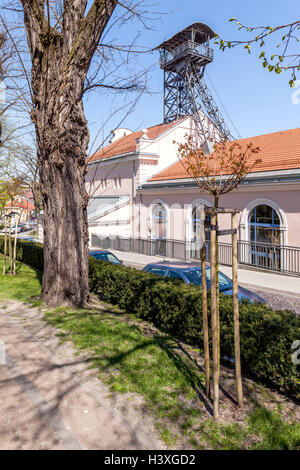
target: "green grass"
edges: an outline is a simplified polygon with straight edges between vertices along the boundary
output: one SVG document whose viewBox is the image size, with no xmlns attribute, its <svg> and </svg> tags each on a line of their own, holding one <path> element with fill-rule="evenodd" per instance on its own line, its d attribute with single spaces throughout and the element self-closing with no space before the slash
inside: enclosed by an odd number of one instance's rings
<svg viewBox="0 0 300 470">
<path fill-rule="evenodd" d="M 39 298 L 41 290 L 42 273 L 37 270 L 17 261 L 16 264 L 16 275 L 3 275 L 3 255 L 0 253 L 0 299 L 14 299 L 22 302 L 29 303 L 33 306 L 41 305 Z M 7 267 L 8 269 L 8 262 Z"/>
<path fill-rule="evenodd" d="M 253 414 L 248 418 L 248 426 L 249 432 L 254 434 L 259 437 L 260 441 L 253 445 L 253 449 L 264 450 L 272 450 L 281 449 L 285 450 L 296 449 L 300 449 L 300 424 L 296 423 L 288 424 L 282 420 L 279 413 L 273 412 L 261 407 L 257 407 Z"/>
</svg>

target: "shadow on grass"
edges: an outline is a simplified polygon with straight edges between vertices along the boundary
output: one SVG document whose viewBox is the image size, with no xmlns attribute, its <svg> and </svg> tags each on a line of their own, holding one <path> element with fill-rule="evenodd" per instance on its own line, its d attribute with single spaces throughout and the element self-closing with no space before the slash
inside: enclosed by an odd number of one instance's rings
<svg viewBox="0 0 300 470">
<path fill-rule="evenodd" d="M 185 377 L 189 384 L 197 394 L 199 399 L 204 405 L 209 414 L 213 417 L 213 410 L 209 401 L 205 393 L 205 388 L 199 375 L 194 372 L 191 367 L 184 361 L 179 353 L 174 349 L 179 346 L 177 342 L 176 346 L 172 344 L 175 341 L 170 338 L 166 339 L 163 337 L 157 336 L 157 341 L 160 345 L 160 347 L 164 349 L 175 366 Z M 199 371 L 203 374 L 203 370 L 187 353 L 187 356 L 197 367 Z M 183 348 L 180 349 L 185 352 Z"/>
<path fill-rule="evenodd" d="M 178 342 L 178 347 L 195 365 L 199 370 L 200 371 L 203 373 L 205 372 L 204 370 L 197 361 L 196 359 L 191 356 L 187 350 L 183 347 L 181 343 Z M 238 403 L 236 399 L 220 384 L 219 386 L 221 391 L 227 399 L 228 399 L 236 406 L 238 406 Z"/>
<path fill-rule="evenodd" d="M 130 389 L 139 392 L 143 380 L 147 389 L 148 397 L 157 397 L 162 394 L 162 389 L 167 386 L 163 379 L 161 384 L 152 379 L 155 372 L 151 361 L 154 360 L 156 366 L 167 373 L 171 370 L 174 377 L 187 388 L 191 388 L 211 416 L 213 414 L 211 405 L 204 392 L 203 374 L 187 357 L 183 358 L 174 341 L 171 337 L 155 334 L 150 337 L 144 337 L 138 325 L 131 325 L 120 319 L 116 312 L 110 309 L 103 310 L 101 314 L 93 309 L 89 309 L 82 312 L 67 312 L 63 313 L 64 309 L 55 309 L 48 318 L 53 325 L 69 332 L 68 338 L 80 344 L 79 349 L 93 349 L 93 364 L 109 375 L 112 371 L 123 371 Z M 170 399 L 179 399 L 182 390 L 170 391 Z M 162 352 L 167 359 L 159 363 Z M 97 351 L 102 340 L 106 346 Z M 106 337 L 101 335 L 101 331 L 106 333 Z M 169 383 L 170 389 L 175 384 Z M 126 350 L 120 350 L 123 346 Z M 177 404 L 181 409 L 181 404 Z"/>
<path fill-rule="evenodd" d="M 36 274 L 36 278 L 37 278 L 41 286 L 42 284 L 42 280 L 43 276 L 42 271 L 32 268 L 33 269 L 34 269 Z"/>
</svg>

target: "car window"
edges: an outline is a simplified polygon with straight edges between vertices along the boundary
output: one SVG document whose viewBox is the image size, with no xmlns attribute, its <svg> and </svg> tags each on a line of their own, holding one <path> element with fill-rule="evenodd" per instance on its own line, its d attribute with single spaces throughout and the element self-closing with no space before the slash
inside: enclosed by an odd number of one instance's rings
<svg viewBox="0 0 300 470">
<path fill-rule="evenodd" d="M 177 272 L 170 270 L 168 276 L 169 278 L 174 279 L 178 279 L 182 281 L 183 281 L 182 277 Z"/>
<path fill-rule="evenodd" d="M 227 276 L 220 272 L 218 273 L 219 283 L 219 292 L 230 289 L 232 288 L 232 282 Z M 207 281 L 208 285 L 208 288 L 210 288 L 211 280 L 211 271 L 209 268 L 206 272 Z"/>
<path fill-rule="evenodd" d="M 220 271 L 218 276 L 219 278 L 219 290 L 221 291 L 225 290 L 233 288 L 232 287 L 232 281 L 226 276 L 222 273 Z"/>
<path fill-rule="evenodd" d="M 156 267 L 158 268 L 152 267 L 154 268 L 150 268 L 150 270 L 148 272 L 152 274 L 160 275 L 161 276 L 165 276 L 166 272 L 166 269 L 160 268 Z"/>
<path fill-rule="evenodd" d="M 103 260 L 107 261 L 106 254 L 104 253 L 97 253 L 93 255 L 96 259 L 97 260 Z"/>
<path fill-rule="evenodd" d="M 198 270 L 186 271 L 184 273 L 186 277 L 187 277 L 190 282 L 197 286 L 200 285 L 201 285 L 201 270 L 196 269 Z"/>
<path fill-rule="evenodd" d="M 109 262 L 115 263 L 119 263 L 119 261 L 113 254 L 109 253 L 108 254 L 107 252 L 106 257 Z"/>
</svg>

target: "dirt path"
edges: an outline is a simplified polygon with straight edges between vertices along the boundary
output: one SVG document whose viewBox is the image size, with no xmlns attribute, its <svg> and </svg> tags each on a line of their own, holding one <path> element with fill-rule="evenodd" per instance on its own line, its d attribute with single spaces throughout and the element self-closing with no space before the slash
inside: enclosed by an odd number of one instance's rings
<svg viewBox="0 0 300 470">
<path fill-rule="evenodd" d="M 2 301 L 0 305 L 0 340 L 5 346 L 5 355 L 0 353 L 0 431 L 0 449 L 164 449 L 165 445 L 158 438 L 153 419 L 137 410 L 136 401 L 110 395 L 109 391 L 89 368 L 89 358 L 75 354 L 70 342 L 61 344 L 54 328 L 45 323 L 38 309 L 28 307 L 16 301 Z"/>
</svg>

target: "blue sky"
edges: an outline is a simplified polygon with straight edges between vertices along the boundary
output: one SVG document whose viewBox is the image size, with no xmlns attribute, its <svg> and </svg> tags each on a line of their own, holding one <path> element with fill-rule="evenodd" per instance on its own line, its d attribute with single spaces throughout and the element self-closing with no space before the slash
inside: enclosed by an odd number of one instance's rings
<svg viewBox="0 0 300 470">
<path fill-rule="evenodd" d="M 258 47 L 250 56 L 244 48 L 238 48 L 222 52 L 215 46 L 215 61 L 207 67 L 206 81 L 213 93 L 209 77 L 242 138 L 292 128 L 300 127 L 300 106 L 292 103 L 292 90 L 289 86 L 289 73 L 282 73 L 279 77 L 264 70 L 257 56 L 261 51 Z M 202 22 L 207 24 L 222 37 L 229 40 L 239 39 L 244 37 L 228 19 L 235 16 L 240 22 L 249 26 L 285 24 L 299 18 L 299 0 L 253 0 L 246 2 L 239 0 L 158 0 L 152 0 L 150 10 L 166 14 L 152 14 L 157 19 L 151 24 L 152 30 L 145 30 L 140 22 L 136 21 L 112 29 L 110 36 L 115 38 L 118 44 L 127 44 L 139 33 L 137 44 L 153 48 L 193 22 Z M 140 70 L 150 66 L 154 67 L 149 77 L 149 88 L 151 95 L 145 94 L 133 111 L 125 120 L 121 126 L 136 130 L 163 122 L 163 73 L 158 64 L 159 58 L 158 51 L 148 54 L 141 54 L 133 60 Z M 112 112 L 116 110 L 122 102 L 122 97 L 113 95 L 105 96 L 93 92 L 85 101 L 85 109 L 89 124 L 92 142 L 102 124 Z M 121 112 L 108 122 L 96 140 L 95 149 L 110 130 L 117 126 L 122 113 Z M 221 104 L 220 109 L 228 121 Z"/>
</svg>

